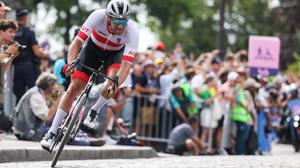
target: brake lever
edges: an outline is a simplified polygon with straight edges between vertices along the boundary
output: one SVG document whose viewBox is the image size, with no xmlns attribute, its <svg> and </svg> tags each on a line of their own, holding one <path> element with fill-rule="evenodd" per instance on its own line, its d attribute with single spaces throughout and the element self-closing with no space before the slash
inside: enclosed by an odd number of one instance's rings
<svg viewBox="0 0 300 168">
<path fill-rule="evenodd" d="M 76 59 L 73 61 L 72 62 L 68 68 L 65 70 L 68 72 L 76 66 L 76 64 L 78 64 L 80 60 L 78 59 Z"/>
<path fill-rule="evenodd" d="M 116 93 L 117 92 L 118 82 L 118 76 L 117 76 L 113 78 L 115 79 L 113 81 L 114 85 L 114 92 Z"/>
</svg>

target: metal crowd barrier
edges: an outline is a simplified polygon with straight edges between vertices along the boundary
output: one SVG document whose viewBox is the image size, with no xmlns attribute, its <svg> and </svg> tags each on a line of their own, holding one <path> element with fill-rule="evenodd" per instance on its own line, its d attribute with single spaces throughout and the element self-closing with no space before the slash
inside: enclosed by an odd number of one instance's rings
<svg viewBox="0 0 300 168">
<path fill-rule="evenodd" d="M 165 104 L 168 100 L 168 98 L 157 95 L 151 95 L 153 96 L 145 95 L 136 95 L 133 97 L 134 101 L 134 108 L 136 113 L 133 118 L 132 124 L 135 128 L 135 132 L 137 133 L 137 140 L 156 142 L 167 142 L 171 131 L 173 126 L 174 115 L 172 111 L 167 109 Z"/>
<path fill-rule="evenodd" d="M 170 133 L 175 126 L 179 124 L 175 121 L 176 116 L 176 112 L 167 107 L 168 98 L 158 95 L 148 96 L 150 95 L 133 95 L 133 106 L 137 106 L 133 109 L 135 109 L 136 115 L 133 114 L 132 126 L 134 127 L 132 131 L 135 131 L 137 135 L 137 139 L 142 141 L 149 142 L 154 142 L 167 143 Z M 203 144 L 209 148 L 212 148 L 213 136 L 213 132 L 211 128 L 209 128 L 208 137 L 208 141 Z M 212 124 L 213 113 L 210 113 L 211 116 L 209 116 L 210 120 L 210 124 Z M 198 113 L 197 116 L 200 122 L 200 113 Z M 211 106 L 211 110 L 213 110 Z"/>
</svg>

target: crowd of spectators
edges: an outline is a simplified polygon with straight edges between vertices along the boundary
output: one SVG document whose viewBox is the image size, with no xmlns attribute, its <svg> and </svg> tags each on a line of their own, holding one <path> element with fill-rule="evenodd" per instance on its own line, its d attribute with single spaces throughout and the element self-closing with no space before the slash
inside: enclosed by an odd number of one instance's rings
<svg viewBox="0 0 300 168">
<path fill-rule="evenodd" d="M 188 55 L 184 53 L 183 45 L 178 43 L 172 50 L 167 51 L 163 43 L 159 42 L 156 46 L 150 47 L 146 52 L 137 54 L 131 71 L 118 97 L 109 101 L 99 114 L 99 124 L 95 130 L 82 130 L 78 133 L 78 137 L 71 143 L 81 145 L 102 145 L 106 142 L 117 143 L 112 139 L 116 135 L 126 137 L 130 134 L 135 132 L 139 135 L 146 135 L 158 122 L 160 127 L 165 124 L 172 124 L 169 132 L 159 133 L 161 138 L 169 139 L 166 151 L 181 155 L 186 153 L 199 154 L 269 154 L 271 150 L 271 141 L 287 138 L 281 130 L 280 122 L 284 116 L 290 115 L 292 106 L 300 106 L 300 101 L 290 101 L 298 98 L 297 89 L 300 81 L 297 75 L 290 74 L 284 75 L 280 73 L 273 77 L 260 74 L 252 76 L 249 72 L 247 51 L 243 50 L 235 53 L 228 53 L 223 59 L 218 50 L 204 53 L 197 57 L 192 54 Z M 39 47 L 34 31 L 27 26 L 29 10 L 23 9 L 16 9 L 16 22 L 11 20 L 5 20 L 6 13 L 12 10 L 0 1 L 0 42 L 1 46 L 0 55 L 1 69 L 6 78 L 2 80 L 14 91 L 6 93 L 16 97 L 12 103 L 14 108 L 7 112 L 10 116 L 3 115 L 5 103 L 1 102 L 1 124 L 8 118 L 13 122 L 13 132 L 19 140 L 26 140 L 39 141 L 51 122 L 60 97 L 68 85 L 68 80 L 62 73 L 62 69 L 66 61 L 67 50 L 61 51 L 57 60 L 50 60 L 48 52 Z M 84 111 L 89 110 L 99 95 L 103 81 L 93 87 Z M 166 121 L 161 119 L 167 116 L 171 116 L 172 120 Z M 140 126 L 147 128 L 137 131 Z M 9 56 L 9 61 L 2 61 Z M 1 94 L 1 100 L 5 97 Z M 27 46 L 22 49 L 21 45 Z M 152 117 L 155 112 L 156 117 Z M 158 119 L 153 122 L 154 118 Z"/>
<path fill-rule="evenodd" d="M 155 47 L 137 56 L 132 73 L 133 91 L 137 100 L 140 94 L 147 95 L 148 100 L 139 99 L 141 102 L 133 104 L 141 104 L 138 112 L 140 117 L 137 119 L 133 113 L 133 120 L 139 120 L 141 125 L 134 127 L 149 126 L 149 118 L 158 115 L 162 118 L 162 114 L 154 114 L 150 117 L 149 113 L 157 113 L 155 109 L 148 109 L 158 106 L 165 109 L 169 114 L 174 115 L 171 126 L 177 133 L 182 127 L 186 128 L 189 124 L 181 125 L 189 122 L 190 117 L 196 117 L 199 123 L 199 127 L 196 131 L 201 143 L 202 154 L 235 154 L 239 155 L 248 154 L 259 154 L 263 155 L 271 153 L 271 143 L 273 140 L 287 142 L 293 139 L 289 134 L 291 126 L 291 122 L 285 120 L 294 113 L 288 106 L 289 102 L 293 99 L 293 93 L 298 99 L 298 93 L 299 79 L 297 75 L 289 72 L 284 75 L 280 72 L 275 76 L 264 76 L 264 74 L 249 74 L 248 57 L 247 51 L 243 50 L 233 53 L 229 53 L 222 59 L 218 50 L 214 50 L 210 52 L 204 53 L 195 59 L 194 56 L 184 54 L 181 44 L 176 45 L 174 50 L 166 53 L 160 42 Z M 175 141 L 171 135 L 169 141 L 168 148 L 175 149 L 179 148 L 180 154 L 182 154 L 182 146 L 188 152 L 195 153 L 195 150 L 190 148 L 189 143 L 177 144 L 171 144 Z M 143 103 L 142 101 L 151 101 L 151 95 L 156 95 L 160 96 L 159 100 L 154 101 L 154 105 L 148 105 L 152 103 Z M 192 140 L 193 134 L 186 129 L 187 133 L 191 137 L 186 137 L 186 140 Z M 138 133 L 145 136 L 147 128 Z M 164 124 L 170 124 L 166 122 L 158 125 L 161 130 Z M 198 146 L 196 140 L 194 140 L 194 147 Z M 294 104 L 297 108 L 300 104 Z M 152 124 L 158 122 L 152 120 Z M 150 125 L 151 128 L 156 126 Z M 200 153 L 198 149 L 196 153 Z"/>
</svg>

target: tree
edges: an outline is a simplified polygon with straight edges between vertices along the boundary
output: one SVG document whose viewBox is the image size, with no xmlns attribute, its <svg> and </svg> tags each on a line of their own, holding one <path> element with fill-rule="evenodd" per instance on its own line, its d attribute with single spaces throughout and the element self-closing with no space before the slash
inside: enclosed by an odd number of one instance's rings
<svg viewBox="0 0 300 168">
<path fill-rule="evenodd" d="M 70 42 L 69 32 L 70 28 L 74 25 L 79 25 L 83 24 L 84 19 L 88 17 L 88 16 L 92 11 L 89 10 L 82 6 L 79 2 L 81 0 L 25 0 L 27 1 L 21 0 L 15 0 L 15 2 L 12 7 L 15 8 L 21 7 L 25 7 L 32 10 L 34 12 L 36 12 L 36 8 L 39 3 L 43 3 L 46 7 L 48 11 L 51 9 L 55 9 L 57 14 L 57 19 L 54 26 L 50 28 L 50 33 L 53 34 L 57 34 L 63 37 L 65 44 L 69 44 Z M 107 0 L 93 0 L 92 3 L 98 3 L 103 4 L 107 3 Z"/>
<path fill-rule="evenodd" d="M 153 17 L 149 19 L 149 25 L 151 25 L 152 29 L 159 32 L 161 39 L 164 39 L 168 47 L 172 47 L 177 41 L 182 42 L 188 51 L 190 50 L 198 52 L 208 51 L 217 47 L 217 38 L 219 29 L 218 24 L 218 9 L 220 1 L 218 0 L 195 0 L 191 1 L 179 0 L 167 0 L 163 1 L 159 0 L 136 0 L 137 4 L 142 3 L 146 4 L 149 15 Z M 277 30 L 274 28 L 278 21 L 276 21 L 276 15 L 274 15 L 274 10 L 269 8 L 269 0 L 226 0 L 225 21 L 225 29 L 234 29 L 238 36 L 237 42 L 234 48 L 235 50 L 248 48 L 248 38 L 250 34 L 263 35 L 274 35 Z"/>
<path fill-rule="evenodd" d="M 282 48 L 281 53 L 281 66 L 282 70 L 287 68 L 289 64 L 293 63 L 295 61 L 299 62 L 299 58 L 298 56 L 296 60 L 294 56 L 294 55 L 298 55 L 295 53 L 300 53 L 300 35 L 299 31 L 300 25 L 300 2 L 297 0 L 281 0 L 281 4 L 280 8 L 278 8 L 279 17 L 282 23 L 280 31 L 280 36 Z M 299 66 L 299 63 L 297 63 L 291 66 L 295 67 L 293 66 Z"/>
<path fill-rule="evenodd" d="M 136 0 L 137 4 L 146 3 L 148 14 L 153 17 L 149 17 L 149 27 L 153 30 L 159 34 L 161 39 L 166 39 L 162 41 L 164 41 L 169 49 L 173 48 L 177 42 L 182 43 L 186 50 L 195 51 L 199 53 L 201 51 L 206 51 L 215 48 L 216 40 L 216 29 L 213 27 L 216 25 L 216 21 L 212 18 L 215 12 L 215 6 L 210 8 L 205 4 L 203 0 L 195 0 L 191 1 L 179 0 L 166 0 L 162 2 L 161 0 Z"/>
</svg>

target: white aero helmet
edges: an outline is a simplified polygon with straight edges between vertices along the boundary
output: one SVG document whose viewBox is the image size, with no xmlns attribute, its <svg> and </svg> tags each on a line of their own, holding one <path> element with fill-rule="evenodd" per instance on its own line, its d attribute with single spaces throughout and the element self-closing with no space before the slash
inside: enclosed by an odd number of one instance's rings
<svg viewBox="0 0 300 168">
<path fill-rule="evenodd" d="M 107 15 L 108 15 L 113 18 L 122 19 L 128 19 L 130 12 L 130 6 L 128 1 L 124 0 L 111 0 L 108 4 L 106 10 Z"/>
</svg>

